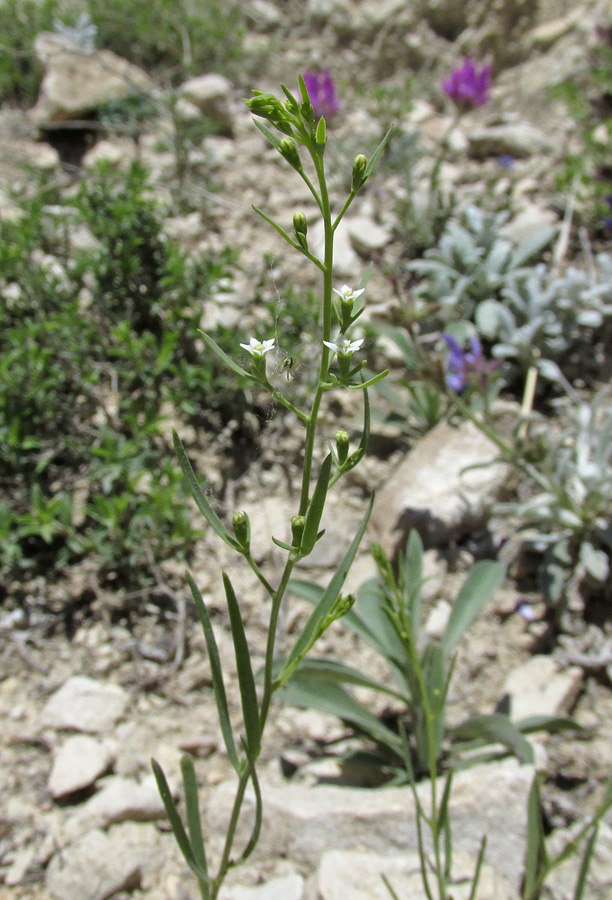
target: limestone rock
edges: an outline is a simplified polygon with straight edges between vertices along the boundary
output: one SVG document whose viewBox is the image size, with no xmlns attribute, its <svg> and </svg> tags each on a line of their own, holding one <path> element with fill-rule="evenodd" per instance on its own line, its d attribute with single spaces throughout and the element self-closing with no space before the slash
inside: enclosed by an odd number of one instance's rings
<svg viewBox="0 0 612 900">
<path fill-rule="evenodd" d="M 233 135 L 233 122 L 229 104 L 232 88 L 231 82 L 223 76 L 215 73 L 210 73 L 190 79 L 181 86 L 180 91 L 181 97 L 193 104 L 206 116 L 213 121 L 222 132 L 228 135 Z"/>
<path fill-rule="evenodd" d="M 103 900 L 122 890 L 132 889 L 139 885 L 141 876 L 141 864 L 131 847 L 125 845 L 119 832 L 108 836 L 98 829 L 87 833 L 78 841 L 55 855 L 48 868 L 46 878 L 46 886 L 50 893 L 59 900 Z"/>
<path fill-rule="evenodd" d="M 270 880 L 264 884 L 255 886 L 244 886 L 238 885 L 230 887 L 226 886 L 220 891 L 220 900 L 302 900 L 304 893 L 304 880 L 297 872 L 286 876 Z"/>
<path fill-rule="evenodd" d="M 67 823 L 65 836 L 69 841 L 83 830 L 94 828 L 107 829 L 110 825 L 128 821 L 152 821 L 164 818 L 165 814 L 164 807 L 153 776 L 149 776 L 139 783 L 132 779 L 116 776 L 108 778 L 100 791 L 83 804 Z"/>
<path fill-rule="evenodd" d="M 410 850 L 396 856 L 357 852 L 330 850 L 323 855 L 318 872 L 318 889 L 321 900 L 344 900 L 349 897 L 353 900 L 388 900 L 390 895 L 382 879 L 383 875 L 387 878 L 397 895 L 415 900 L 428 900 L 422 881 L 418 851 Z M 475 900 L 514 900 L 516 895 L 504 877 L 485 862 L 482 868 Z M 451 892 L 454 900 L 466 900 L 470 897 L 471 881 L 475 867 L 475 859 L 463 854 L 453 854 L 453 879 Z"/>
<path fill-rule="evenodd" d="M 388 788 L 378 791 L 323 785 L 308 787 L 297 784 L 281 785 L 263 784 L 264 820 L 258 854 L 291 859 L 294 865 L 307 868 L 316 868 L 323 853 L 332 847 L 338 850 L 350 850 L 358 846 L 369 852 L 391 854 L 417 848 L 417 838 L 414 799 L 410 788 Z M 518 885 L 522 872 L 527 799 L 534 773 L 533 766 L 521 765 L 510 759 L 458 772 L 454 779 L 451 806 L 454 852 L 476 855 L 483 833 L 488 834 L 487 861 L 514 885 Z M 212 843 L 220 841 L 235 794 L 235 782 L 224 782 L 212 793 L 208 807 L 207 819 Z M 420 799 L 427 807 L 431 785 L 424 781 L 418 787 Z M 239 839 L 248 840 L 250 824 L 248 814 L 239 827 Z M 251 791 L 245 801 L 246 809 L 254 810 L 254 799 Z"/>
<path fill-rule="evenodd" d="M 85 51 L 80 45 L 60 35 L 44 32 L 35 39 L 35 53 L 46 68 L 37 102 L 30 112 L 31 119 L 38 125 L 70 119 L 78 119 L 91 113 L 109 102 L 122 100 L 135 93 L 154 94 L 153 84 L 145 72 L 108 50 Z"/>
<path fill-rule="evenodd" d="M 109 768 L 113 758 L 109 748 L 94 738 L 86 735 L 76 735 L 68 739 L 55 754 L 53 765 L 48 784 L 50 792 L 56 800 L 88 787 Z"/>
<path fill-rule="evenodd" d="M 458 538 L 485 523 L 491 508 L 502 492 L 508 476 L 508 466 L 499 463 L 485 464 L 494 460 L 498 452 L 497 447 L 468 420 L 455 427 L 445 422 L 438 424 L 414 447 L 378 493 L 372 520 L 380 541 L 390 554 L 403 547 L 410 528 L 417 528 L 425 545 L 436 546 Z"/>
<path fill-rule="evenodd" d="M 123 715 L 129 700 L 128 694 L 118 685 L 98 682 L 84 676 L 72 676 L 49 699 L 41 714 L 41 724 L 48 727 L 83 732 L 100 733 L 107 732 Z"/>
<path fill-rule="evenodd" d="M 522 159 L 548 151 L 548 143 L 543 133 L 538 129 L 527 123 L 516 122 L 483 128 L 474 128 L 467 131 L 470 155 L 476 159 L 507 155 Z"/>
<path fill-rule="evenodd" d="M 515 721 L 534 716 L 547 715 L 553 716 L 566 713 L 576 699 L 582 683 L 582 668 L 574 666 L 562 670 L 551 656 L 537 655 L 532 657 L 511 672 L 506 679 L 503 690 L 510 698 L 511 704 L 510 708 L 511 718 Z"/>
<path fill-rule="evenodd" d="M 391 233 L 384 227 L 368 217 L 364 216 L 359 216 L 347 219 L 346 226 L 351 244 L 356 251 L 362 256 L 367 258 L 371 257 L 374 253 L 379 252 L 388 244 L 391 239 Z"/>
</svg>

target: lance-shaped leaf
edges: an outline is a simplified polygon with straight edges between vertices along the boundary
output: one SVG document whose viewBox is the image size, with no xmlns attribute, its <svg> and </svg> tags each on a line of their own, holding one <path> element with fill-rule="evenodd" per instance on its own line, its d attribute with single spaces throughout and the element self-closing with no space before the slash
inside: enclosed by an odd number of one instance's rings
<svg viewBox="0 0 612 900">
<path fill-rule="evenodd" d="M 393 130 L 393 126 L 391 126 L 374 152 L 366 167 L 364 174 L 364 179 L 368 177 L 372 172 L 377 164 L 383 151 L 391 136 Z"/>
<path fill-rule="evenodd" d="M 189 867 L 200 881 L 208 883 L 208 873 L 199 865 L 173 799 L 172 795 L 163 771 L 157 762 L 152 758 L 151 763 L 158 788 L 162 800 L 177 843 Z"/>
<path fill-rule="evenodd" d="M 332 463 L 332 455 L 328 454 L 321 467 L 316 486 L 306 513 L 305 522 L 300 548 L 300 555 L 305 556 L 312 552 L 318 537 L 320 523 L 324 507 L 330 479 Z"/>
<path fill-rule="evenodd" d="M 253 764 L 258 757 L 261 749 L 261 733 L 258 704 L 250 654 L 238 603 L 232 586 L 229 577 L 223 572 L 223 580 L 227 601 L 235 653 L 243 716 L 249 760 Z"/>
<path fill-rule="evenodd" d="M 533 763 L 535 758 L 533 748 L 514 723 L 504 715 L 498 714 L 474 716 L 465 722 L 449 730 L 450 734 L 461 740 L 471 739 L 488 743 L 492 741 L 500 743 L 505 746 L 523 763 Z"/>
<path fill-rule="evenodd" d="M 188 482 L 191 493 L 200 511 L 218 536 L 233 549 L 243 554 L 244 549 L 225 527 L 212 508 L 201 487 L 177 433 L 173 429 L 174 448 L 183 473 Z"/>
<path fill-rule="evenodd" d="M 254 117 L 253 121 L 256 126 L 260 131 L 278 152 L 280 153 L 280 140 L 258 119 Z"/>
<path fill-rule="evenodd" d="M 523 881 L 523 894 L 524 900 L 535 900 L 537 889 L 539 885 L 541 871 L 548 868 L 548 859 L 542 818 L 540 788 L 540 773 L 536 773 L 529 793 L 527 809 L 528 813 L 524 880 Z"/>
<path fill-rule="evenodd" d="M 393 697 L 401 701 L 406 700 L 402 695 L 380 682 L 347 665 L 333 660 L 323 659 L 311 659 L 307 658 L 301 664 L 299 670 L 299 680 L 301 684 L 311 683 L 315 692 L 318 683 L 349 684 L 356 686 L 370 688 Z"/>
<path fill-rule="evenodd" d="M 204 342 L 218 357 L 224 364 L 238 375 L 247 379 L 252 382 L 258 381 L 255 377 L 238 364 L 222 350 L 210 336 L 201 330 L 197 330 Z"/>
<path fill-rule="evenodd" d="M 187 573 L 187 578 L 195 604 L 198 616 L 202 625 L 210 663 L 213 686 L 221 730 L 228 756 L 237 774 L 241 768 L 233 736 L 219 654 L 216 641 L 206 606 L 200 592 L 191 575 Z"/>
<path fill-rule="evenodd" d="M 456 645 L 473 622 L 489 601 L 494 593 L 501 585 L 505 576 L 505 567 L 499 562 L 486 560 L 479 562 L 471 569 L 462 586 L 452 608 L 442 642 L 442 646 L 446 659 L 450 656 Z"/>
<path fill-rule="evenodd" d="M 208 871 L 205 849 L 201 827 L 198 796 L 197 782 L 192 758 L 186 754 L 181 761 L 181 768 L 185 799 L 187 822 L 192 853 L 200 869 L 207 873 Z M 208 879 L 199 879 L 200 890 L 203 900 L 208 900 L 210 892 Z"/>
<path fill-rule="evenodd" d="M 287 660 L 284 668 L 279 678 L 279 683 L 284 682 L 297 667 L 319 635 L 319 630 L 337 600 L 351 565 L 355 557 L 370 517 L 374 500 L 373 495 L 353 541 L 347 551 L 339 567 L 312 613 L 297 640 Z"/>
</svg>

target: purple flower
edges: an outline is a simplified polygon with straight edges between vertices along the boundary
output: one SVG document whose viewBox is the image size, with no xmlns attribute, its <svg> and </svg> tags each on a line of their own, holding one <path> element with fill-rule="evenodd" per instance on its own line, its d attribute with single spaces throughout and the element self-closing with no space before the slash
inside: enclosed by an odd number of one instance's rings
<svg viewBox="0 0 612 900">
<path fill-rule="evenodd" d="M 604 225 L 606 229 L 612 231 L 612 215 L 604 220 Z M 612 195 L 610 195 L 605 198 L 605 201 L 609 207 L 612 212 Z"/>
<path fill-rule="evenodd" d="M 324 117 L 328 119 L 332 117 L 338 112 L 340 105 L 337 95 L 335 83 L 328 69 L 324 69 L 320 71 L 308 71 L 303 74 L 303 77 L 314 112 L 317 119 Z"/>
<path fill-rule="evenodd" d="M 483 357 L 480 343 L 477 337 L 471 337 L 471 352 L 465 352 L 451 334 L 444 334 L 443 336 L 449 348 L 449 353 L 447 364 L 446 382 L 449 389 L 457 393 L 462 392 L 466 386 L 468 375 L 474 372 L 483 374 L 486 370 L 487 365 Z"/>
<path fill-rule="evenodd" d="M 508 170 L 509 171 L 513 171 L 515 166 L 515 161 L 513 156 L 508 154 L 498 156 L 497 162 L 500 167 Z"/>
<path fill-rule="evenodd" d="M 474 63 L 470 58 L 466 58 L 462 67 L 453 71 L 448 79 L 442 80 L 442 87 L 447 96 L 463 109 L 469 109 L 478 107 L 488 102 L 491 78 L 491 65 L 484 65 L 479 73 Z"/>
</svg>

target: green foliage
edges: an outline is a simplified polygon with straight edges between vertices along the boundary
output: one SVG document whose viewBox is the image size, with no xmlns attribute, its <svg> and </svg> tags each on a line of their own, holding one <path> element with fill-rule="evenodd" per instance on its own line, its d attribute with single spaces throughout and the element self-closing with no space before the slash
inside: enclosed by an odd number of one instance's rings
<svg viewBox="0 0 612 900">
<path fill-rule="evenodd" d="M 0 5 L 0 103 L 8 102 L 28 106 L 32 106 L 36 99 L 43 71 L 34 54 L 33 43 L 38 32 L 52 30 L 53 20 L 58 10 L 58 0 L 4 0 Z"/>
<path fill-rule="evenodd" d="M 169 72 L 174 81 L 180 82 L 189 76 L 206 71 L 229 71 L 240 54 L 243 29 L 240 7 L 237 3 L 218 0 L 200 0 L 196 3 L 185 0 L 133 0 L 126 4 L 123 0 L 109 0 L 102 5 L 86 0 L 85 5 L 97 30 L 99 46 L 107 47 L 119 55 L 148 70 Z"/>
<path fill-rule="evenodd" d="M 468 575 L 456 599 L 441 642 L 427 640 L 421 634 L 422 545 L 416 532 L 411 532 L 405 553 L 401 556 L 396 577 L 381 547 L 374 551 L 380 575 L 360 586 L 354 608 L 343 617 L 346 625 L 383 657 L 394 681 L 393 686 L 364 675 L 351 666 L 324 659 L 310 659 L 302 663 L 280 694 L 286 702 L 334 714 L 374 742 L 379 752 L 358 757 L 399 781 L 410 780 L 404 762 L 404 749 L 399 733 L 376 717 L 346 689 L 346 685 L 367 687 L 400 700 L 403 707 L 398 719 L 406 731 L 414 759 L 412 766 L 417 777 L 429 772 L 433 761 L 455 766 L 495 758 L 500 753 L 486 748 L 492 744 L 500 744 L 523 761 L 532 760 L 532 751 L 522 732 L 529 729 L 529 722 L 514 725 L 505 715 L 475 716 L 453 729 L 445 725 L 446 700 L 452 674 L 455 650 L 474 620 L 484 608 L 505 576 L 503 566 L 495 562 L 478 562 Z M 320 602 L 321 588 L 305 582 L 292 582 L 291 591 L 315 603 Z M 540 723 L 543 728 L 555 726 L 553 720 Z"/>
</svg>

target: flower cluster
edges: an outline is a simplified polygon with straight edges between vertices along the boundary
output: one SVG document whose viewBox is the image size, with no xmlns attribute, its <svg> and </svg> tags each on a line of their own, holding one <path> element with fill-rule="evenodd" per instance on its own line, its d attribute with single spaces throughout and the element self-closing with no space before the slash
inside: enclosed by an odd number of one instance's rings
<svg viewBox="0 0 612 900">
<path fill-rule="evenodd" d="M 450 77 L 442 81 L 442 88 L 445 94 L 461 109 L 471 109 L 484 105 L 489 99 L 489 94 L 491 78 L 491 65 L 486 65 L 478 72 L 472 59 L 466 58 L 462 67 L 453 71 Z"/>
<path fill-rule="evenodd" d="M 486 367 L 486 363 L 482 354 L 482 348 L 477 337 L 471 338 L 471 352 L 465 352 L 454 337 L 448 333 L 443 335 L 450 351 L 447 363 L 446 383 L 449 389 L 457 393 L 462 392 L 466 387 L 468 376 L 472 373 L 482 373 Z"/>
<path fill-rule="evenodd" d="M 335 83 L 328 69 L 324 69 L 321 71 L 310 71 L 304 72 L 303 76 L 316 119 L 323 117 L 329 119 L 339 111 L 340 105 L 337 94 Z"/>
</svg>

